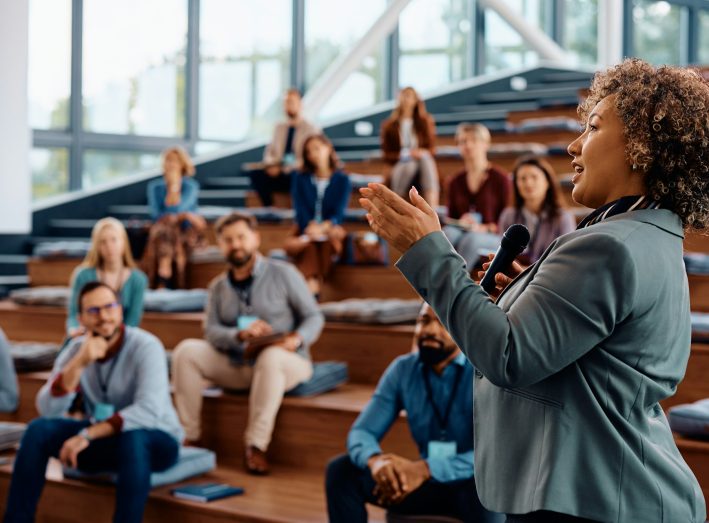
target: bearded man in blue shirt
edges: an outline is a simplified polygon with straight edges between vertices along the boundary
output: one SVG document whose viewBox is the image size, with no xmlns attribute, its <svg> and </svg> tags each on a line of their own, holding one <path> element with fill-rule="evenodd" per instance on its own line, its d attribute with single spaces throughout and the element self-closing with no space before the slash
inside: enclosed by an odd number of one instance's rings
<svg viewBox="0 0 709 523">
<path fill-rule="evenodd" d="M 348 436 L 348 454 L 333 459 L 327 467 L 326 486 L 329 519 L 338 523 L 367 521 L 366 502 L 382 506 L 395 514 L 448 516 L 467 522 L 494 522 L 502 520 L 502 515 L 489 512 L 481 504 L 477 496 L 474 477 L 473 422 L 473 383 L 475 370 L 459 349 L 430 307 L 424 304 L 417 320 L 414 341 L 419 351 L 398 357 L 393 361 L 380 380 L 373 397 L 353 425 Z M 379 443 L 403 410 L 406 412 L 410 430 L 419 450 L 420 460 L 410 460 L 398 455 L 383 453 Z"/>
</svg>

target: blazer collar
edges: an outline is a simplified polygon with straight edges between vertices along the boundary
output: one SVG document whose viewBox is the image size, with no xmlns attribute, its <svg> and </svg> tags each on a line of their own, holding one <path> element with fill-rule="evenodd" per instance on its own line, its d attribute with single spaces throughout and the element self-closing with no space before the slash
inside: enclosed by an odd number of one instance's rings
<svg viewBox="0 0 709 523">
<path fill-rule="evenodd" d="M 684 232 L 681 221 L 678 215 L 667 209 L 642 209 L 627 212 L 616 215 L 604 220 L 608 222 L 618 220 L 629 220 L 643 222 L 657 227 L 669 233 L 684 239 Z"/>
</svg>

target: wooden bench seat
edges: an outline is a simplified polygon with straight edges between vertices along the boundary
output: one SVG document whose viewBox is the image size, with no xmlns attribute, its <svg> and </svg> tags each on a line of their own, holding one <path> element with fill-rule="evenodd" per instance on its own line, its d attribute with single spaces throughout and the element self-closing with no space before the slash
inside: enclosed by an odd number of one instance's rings
<svg viewBox="0 0 709 523">
<path fill-rule="evenodd" d="M 144 523 L 228 523 L 235 522 L 258 523 L 327 522 L 326 505 L 322 473 L 275 466 L 270 476 L 262 477 L 249 476 L 239 468 L 226 468 L 220 464 L 218 469 L 208 474 L 177 484 L 160 487 L 151 491 L 143 519 Z M 48 479 L 38 509 L 37 520 L 44 523 L 91 522 L 111 521 L 116 491 L 114 487 L 63 478 L 58 461 L 52 460 L 47 475 Z M 171 490 L 177 486 L 195 482 L 222 482 L 245 488 L 245 494 L 207 503 L 194 502 L 178 499 L 171 495 Z M 0 506 L 5 506 L 10 483 L 11 465 L 5 465 L 0 468 Z M 384 522 L 384 510 L 369 506 L 369 521 Z"/>
<path fill-rule="evenodd" d="M 269 458 L 274 464 L 296 467 L 304 470 L 323 471 L 330 458 L 346 451 L 346 440 L 349 429 L 374 392 L 374 385 L 346 384 L 335 390 L 313 397 L 285 397 L 278 415 L 272 441 L 269 450 Z M 210 389 L 205 391 L 202 419 L 203 432 L 202 439 L 204 446 L 216 451 L 219 465 L 241 468 L 244 449 L 243 436 L 246 426 L 248 411 L 248 394 L 236 392 L 220 392 Z M 38 416 L 34 403 L 37 392 L 48 378 L 49 372 L 22 374 L 18 375 L 21 397 L 21 408 L 15 414 L 0 414 L 0 420 L 28 422 Z M 382 443 L 384 449 L 413 458 L 418 455 L 403 414 L 394 424 Z"/>
<path fill-rule="evenodd" d="M 675 435 L 675 440 L 680 451 L 683 457 L 694 473 L 698 480 L 702 489 L 705 500 L 709 500 L 709 441 L 695 440 Z"/>
<path fill-rule="evenodd" d="M 338 301 L 348 298 L 395 298 L 410 299 L 418 297 L 406 280 L 394 266 L 358 266 L 338 265 L 323 286 L 321 294 L 322 301 Z M 58 258 L 42 259 L 32 258 L 28 263 L 28 270 L 32 286 L 68 286 L 72 271 L 81 261 L 76 259 Z M 188 288 L 207 288 L 211 280 L 226 270 L 227 266 L 224 262 L 193 262 L 188 268 Z"/>
<path fill-rule="evenodd" d="M 327 322 L 321 336 L 311 349 L 314 361 L 348 361 L 350 380 L 355 383 L 375 384 L 385 369 L 394 358 L 409 351 L 413 340 L 413 325 L 367 325 Z M 61 342 L 64 335 L 64 324 L 66 313 L 61 307 L 20 306 L 10 301 L 0 301 L 0 324 L 10 340 L 21 341 Z M 202 323 L 203 313 L 170 313 L 148 312 L 143 315 L 142 327 L 157 336 L 168 349 L 173 349 L 182 339 L 203 337 Z"/>
</svg>

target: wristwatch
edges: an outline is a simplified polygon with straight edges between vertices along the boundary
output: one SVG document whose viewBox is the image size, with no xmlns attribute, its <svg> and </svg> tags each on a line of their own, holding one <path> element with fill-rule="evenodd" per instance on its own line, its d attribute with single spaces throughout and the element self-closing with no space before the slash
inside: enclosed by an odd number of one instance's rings
<svg viewBox="0 0 709 523">
<path fill-rule="evenodd" d="M 92 440 L 88 430 L 88 427 L 84 428 L 77 434 L 77 435 L 85 439 L 90 443 Z"/>
</svg>

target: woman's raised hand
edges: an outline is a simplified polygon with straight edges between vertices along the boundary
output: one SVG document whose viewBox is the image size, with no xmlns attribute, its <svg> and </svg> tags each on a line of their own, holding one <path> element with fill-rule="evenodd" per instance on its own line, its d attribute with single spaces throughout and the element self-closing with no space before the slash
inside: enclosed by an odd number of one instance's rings
<svg viewBox="0 0 709 523">
<path fill-rule="evenodd" d="M 359 200 L 363 208 L 367 209 L 367 219 L 373 230 L 390 244 L 401 252 L 405 252 L 420 239 L 429 234 L 441 230 L 438 216 L 413 186 L 409 192 L 410 204 L 382 184 L 370 183 L 368 187 L 360 189 L 362 196 Z"/>
</svg>

